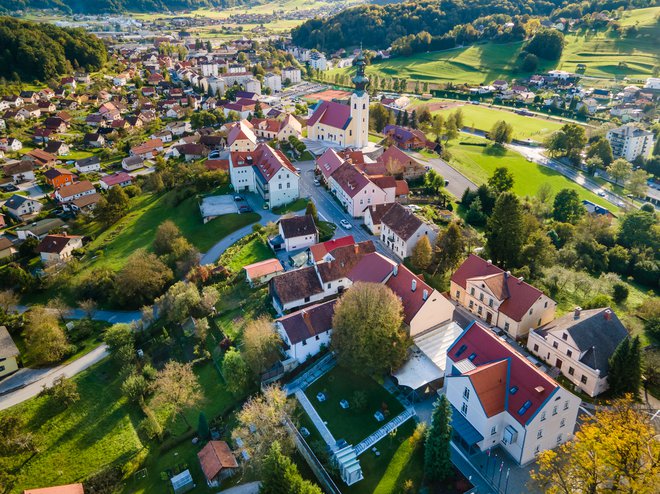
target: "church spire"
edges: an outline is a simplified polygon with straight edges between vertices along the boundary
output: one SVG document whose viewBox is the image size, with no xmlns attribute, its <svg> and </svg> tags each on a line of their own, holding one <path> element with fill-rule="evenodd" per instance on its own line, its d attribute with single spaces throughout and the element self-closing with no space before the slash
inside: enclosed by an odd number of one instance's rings
<svg viewBox="0 0 660 494">
<path fill-rule="evenodd" d="M 354 64 L 357 68 L 356 75 L 351 79 L 354 85 L 357 92 L 361 92 L 365 90 L 369 84 L 369 80 L 365 73 L 366 62 L 363 51 L 362 46 L 358 55 L 354 60 Z"/>
</svg>

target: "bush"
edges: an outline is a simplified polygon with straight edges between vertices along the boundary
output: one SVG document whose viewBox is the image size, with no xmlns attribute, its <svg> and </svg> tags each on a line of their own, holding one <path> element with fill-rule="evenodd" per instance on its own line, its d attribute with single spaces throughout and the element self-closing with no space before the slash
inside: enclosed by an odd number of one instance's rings
<svg viewBox="0 0 660 494">
<path fill-rule="evenodd" d="M 582 305 L 584 309 L 592 309 L 608 307 L 612 306 L 612 300 L 606 295 L 602 294 L 598 294 L 588 301 Z"/>
<path fill-rule="evenodd" d="M 629 290 L 628 286 L 622 283 L 615 283 L 612 288 L 612 298 L 615 303 L 619 304 L 623 302 L 628 298 L 629 294 Z"/>
</svg>

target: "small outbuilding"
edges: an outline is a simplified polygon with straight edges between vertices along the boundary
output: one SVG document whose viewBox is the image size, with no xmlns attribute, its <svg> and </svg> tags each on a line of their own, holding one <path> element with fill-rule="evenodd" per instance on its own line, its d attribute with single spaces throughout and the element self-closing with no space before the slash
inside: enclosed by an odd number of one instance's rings
<svg viewBox="0 0 660 494">
<path fill-rule="evenodd" d="M 222 480 L 234 474 L 238 468 L 238 464 L 234 456 L 227 443 L 223 441 L 209 441 L 198 454 L 199 461 L 206 478 L 209 487 L 218 487 Z"/>
</svg>

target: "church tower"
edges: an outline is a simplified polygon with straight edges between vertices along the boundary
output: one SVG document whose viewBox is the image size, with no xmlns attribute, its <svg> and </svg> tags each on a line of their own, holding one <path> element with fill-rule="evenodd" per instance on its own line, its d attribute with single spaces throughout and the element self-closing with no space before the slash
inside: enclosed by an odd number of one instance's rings
<svg viewBox="0 0 660 494">
<path fill-rule="evenodd" d="M 362 50 L 356 58 L 354 64 L 357 68 L 356 74 L 352 79 L 355 89 L 350 99 L 350 112 L 352 119 L 352 124 L 353 136 L 347 138 L 347 144 L 358 148 L 362 148 L 368 146 L 369 112 L 369 96 L 366 90 L 370 80 L 365 76 L 365 69 L 366 63 Z"/>
</svg>

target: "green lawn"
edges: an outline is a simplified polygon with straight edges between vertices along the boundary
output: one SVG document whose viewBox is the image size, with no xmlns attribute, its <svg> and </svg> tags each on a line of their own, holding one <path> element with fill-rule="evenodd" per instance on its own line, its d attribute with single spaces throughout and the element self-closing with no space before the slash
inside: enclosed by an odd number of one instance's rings
<svg viewBox="0 0 660 494">
<path fill-rule="evenodd" d="M 251 240 L 237 252 L 226 266 L 233 272 L 239 272 L 244 266 L 271 258 L 275 256 L 262 237 L 256 237 Z"/>
<path fill-rule="evenodd" d="M 379 410 L 387 409 L 386 421 L 391 419 L 403 411 L 403 407 L 394 396 L 369 377 L 357 375 L 345 368 L 336 367 L 306 389 L 305 393 L 316 409 L 319 414 L 326 422 L 330 431 L 337 440 L 344 439 L 350 444 L 356 445 L 385 424 L 374 419 L 374 413 Z M 366 398 L 366 406 L 359 411 L 354 405 L 345 410 L 341 408 L 339 403 L 343 398 L 352 403 L 356 391 L 364 391 Z M 324 402 L 319 402 L 316 397 L 319 392 L 323 392 L 328 399 Z"/>
<path fill-rule="evenodd" d="M 623 24 L 639 23 L 640 34 L 634 39 L 623 39 L 611 37 L 608 33 L 568 34 L 564 51 L 559 62 L 543 62 L 537 72 L 547 71 L 555 68 L 574 72 L 580 62 L 588 65 L 585 75 L 610 79 L 624 76 L 637 79 L 650 77 L 654 66 L 658 64 L 657 40 L 660 32 L 655 20 L 660 11 L 659 7 L 624 12 Z M 522 42 L 499 44 L 488 43 L 436 52 L 415 54 L 409 57 L 397 57 L 372 64 L 367 69 L 367 74 L 377 74 L 382 77 L 395 77 L 434 83 L 450 82 L 476 84 L 489 83 L 498 78 L 508 79 L 529 76 L 517 69 L 518 56 L 523 46 Z M 348 73 L 350 68 L 330 70 L 331 77 L 335 72 Z M 627 62 L 628 68 L 619 67 L 619 62 Z"/>
<path fill-rule="evenodd" d="M 281 215 L 294 212 L 298 212 L 304 210 L 308 204 L 308 200 L 304 198 L 300 198 L 285 205 L 277 207 L 272 210 L 276 214 Z"/>
<path fill-rule="evenodd" d="M 460 142 L 475 143 L 484 143 L 489 142 L 484 139 L 472 136 L 461 136 L 459 139 L 450 143 L 449 151 L 453 157 L 451 161 L 452 165 L 477 184 L 485 183 L 497 167 L 506 167 L 513 175 L 515 180 L 513 191 L 520 196 L 534 196 L 543 182 L 549 184 L 555 193 L 564 188 L 572 189 L 577 191 L 581 199 L 586 199 L 607 208 L 614 213 L 618 212 L 619 208 L 553 170 L 528 161 L 519 154 L 509 150 L 504 150 L 500 153 L 491 153 L 492 147 L 461 145 Z"/>
</svg>

